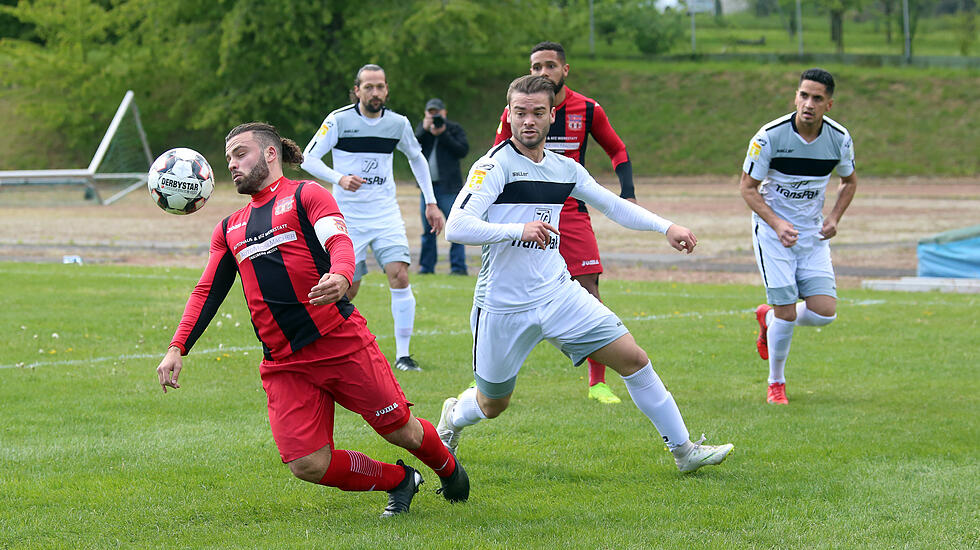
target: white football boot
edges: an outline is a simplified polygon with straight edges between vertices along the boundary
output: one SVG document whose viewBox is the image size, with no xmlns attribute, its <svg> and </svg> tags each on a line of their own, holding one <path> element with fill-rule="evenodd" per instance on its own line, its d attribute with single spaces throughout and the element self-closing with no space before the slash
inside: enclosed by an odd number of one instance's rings
<svg viewBox="0 0 980 550">
<path fill-rule="evenodd" d="M 454 456 L 457 450 L 461 429 L 453 425 L 451 420 L 452 416 L 452 412 L 459 400 L 455 397 L 449 397 L 444 401 L 439 422 L 437 426 L 437 433 L 444 444 Z"/>
<path fill-rule="evenodd" d="M 702 444 L 705 439 L 705 435 L 703 433 L 701 438 L 697 443 L 689 442 L 671 451 L 674 455 L 676 464 L 681 473 L 687 473 L 692 472 L 703 466 L 719 464 L 725 460 L 727 456 L 734 447 L 733 443 L 715 446 Z"/>
</svg>

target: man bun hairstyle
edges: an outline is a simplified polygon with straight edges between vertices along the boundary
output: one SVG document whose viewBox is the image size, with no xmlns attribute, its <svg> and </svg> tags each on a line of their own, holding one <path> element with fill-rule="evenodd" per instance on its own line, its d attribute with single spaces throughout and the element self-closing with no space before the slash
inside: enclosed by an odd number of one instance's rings
<svg viewBox="0 0 980 550">
<path fill-rule="evenodd" d="M 825 86 L 828 97 L 832 97 L 835 89 L 835 82 L 833 76 L 826 70 L 819 68 L 812 68 L 805 71 L 801 74 L 800 81 L 801 85 L 804 80 L 808 80 L 820 83 Z"/>
<path fill-rule="evenodd" d="M 252 132 L 263 147 L 274 146 L 283 164 L 302 164 L 304 156 L 301 149 L 293 140 L 281 137 L 277 129 L 270 124 L 262 122 L 250 122 L 238 125 L 229 132 L 225 139 L 226 144 L 232 138 L 243 133 Z"/>
<path fill-rule="evenodd" d="M 539 51 L 555 51 L 562 64 L 566 63 L 565 51 L 560 43 L 548 41 L 538 43 L 531 49 L 530 56 Z"/>
<path fill-rule="evenodd" d="M 513 93 L 520 93 L 529 95 L 543 92 L 548 94 L 549 98 L 550 107 L 554 107 L 555 103 L 555 85 L 546 76 L 525 75 L 512 81 L 508 89 L 507 96 L 507 103 L 509 106 Z"/>
</svg>

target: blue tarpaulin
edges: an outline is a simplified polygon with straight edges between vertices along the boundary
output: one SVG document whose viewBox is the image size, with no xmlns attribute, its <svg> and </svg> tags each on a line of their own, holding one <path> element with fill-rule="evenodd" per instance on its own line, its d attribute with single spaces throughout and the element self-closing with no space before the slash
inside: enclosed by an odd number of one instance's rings
<svg viewBox="0 0 980 550">
<path fill-rule="evenodd" d="M 917 247 L 918 263 L 918 277 L 966 278 L 980 278 L 980 225 L 949 231 L 920 240 Z"/>
</svg>

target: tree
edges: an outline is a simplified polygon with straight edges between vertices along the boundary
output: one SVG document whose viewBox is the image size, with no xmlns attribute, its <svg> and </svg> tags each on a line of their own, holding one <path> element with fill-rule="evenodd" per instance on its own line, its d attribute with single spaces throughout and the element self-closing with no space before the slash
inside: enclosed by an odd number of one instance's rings
<svg viewBox="0 0 980 550">
<path fill-rule="evenodd" d="M 830 15 L 830 23 L 831 39 L 836 45 L 837 54 L 844 54 L 844 38 L 843 29 L 844 17 L 847 12 L 861 7 L 862 0 L 821 0 L 823 5 L 828 11 Z"/>
<path fill-rule="evenodd" d="M 597 33 L 611 44 L 614 37 L 625 36 L 632 40 L 641 53 L 652 55 L 666 53 L 684 34 L 684 26 L 679 13 L 670 12 L 660 13 L 651 2 L 620 0 L 608 0 L 595 3 Z"/>
<path fill-rule="evenodd" d="M 365 63 L 380 63 L 388 72 L 394 109 L 414 114 L 429 94 L 472 96 L 480 78 L 509 65 L 500 59 L 519 59 L 547 28 L 549 38 L 569 44 L 585 33 L 572 14 L 577 3 L 564 6 L 548 0 L 503 0 L 489 4 L 473 0 L 447 0 L 437 3 L 420 0 L 377 0 L 369 6 L 342 0 L 214 0 L 22 0 L 15 6 L 0 5 L 0 15 L 8 15 L 32 30 L 32 39 L 3 39 L 0 54 L 17 69 L 4 72 L 5 82 L 30 99 L 20 106 L 38 125 L 63 137 L 82 159 L 91 153 L 117 103 L 127 88 L 135 91 L 151 144 L 184 145 L 209 153 L 221 151 L 224 133 L 232 126 L 248 120 L 268 120 L 299 141 L 311 135 L 327 112 L 346 103 L 356 70 Z"/>
</svg>

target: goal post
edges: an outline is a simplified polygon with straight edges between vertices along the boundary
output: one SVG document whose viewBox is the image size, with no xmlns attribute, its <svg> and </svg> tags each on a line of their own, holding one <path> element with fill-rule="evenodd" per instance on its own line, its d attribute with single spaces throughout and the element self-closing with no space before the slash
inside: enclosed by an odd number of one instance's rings
<svg viewBox="0 0 980 550">
<path fill-rule="evenodd" d="M 153 158 L 134 98 L 133 90 L 128 90 L 124 96 L 87 168 L 81 169 L 20 170 L 0 171 L 0 187 L 16 185 L 45 185 L 72 184 L 86 186 L 86 196 L 103 205 L 109 205 L 146 183 L 146 175 Z M 116 189 L 122 186 L 115 194 L 103 200 L 99 190 L 99 184 L 107 184 Z"/>
</svg>

